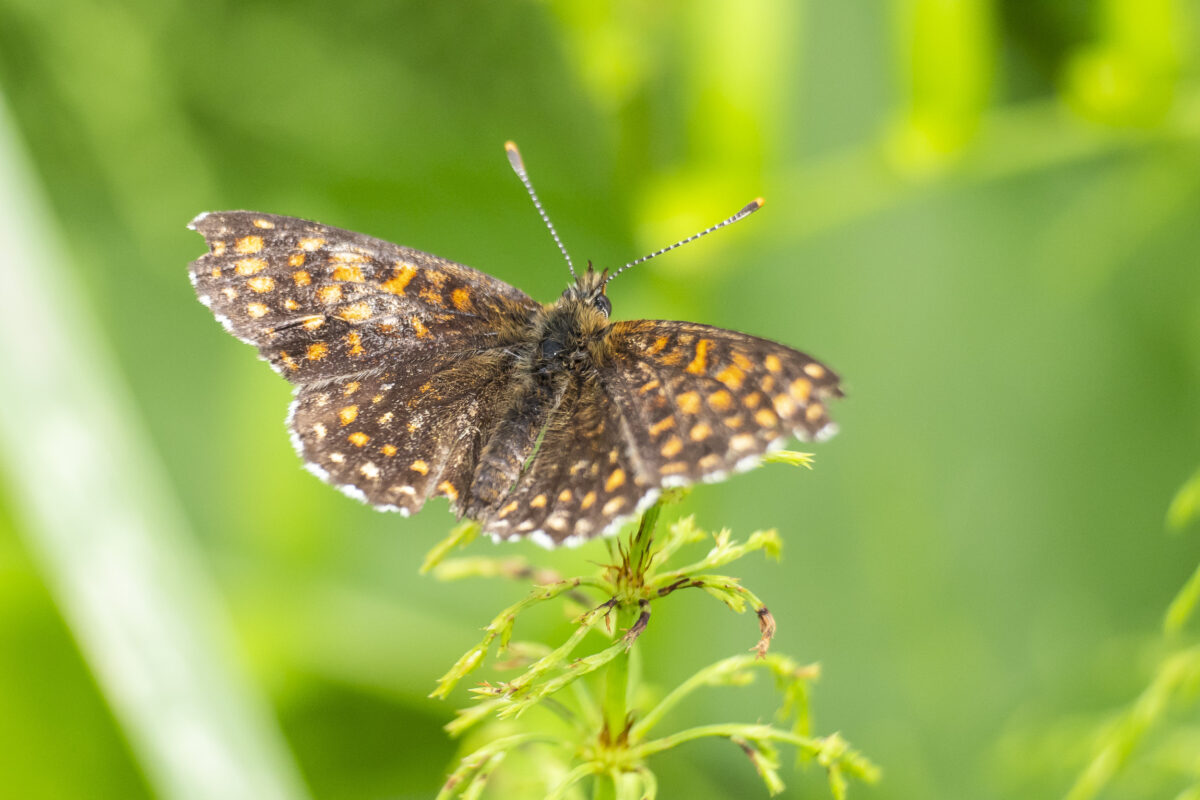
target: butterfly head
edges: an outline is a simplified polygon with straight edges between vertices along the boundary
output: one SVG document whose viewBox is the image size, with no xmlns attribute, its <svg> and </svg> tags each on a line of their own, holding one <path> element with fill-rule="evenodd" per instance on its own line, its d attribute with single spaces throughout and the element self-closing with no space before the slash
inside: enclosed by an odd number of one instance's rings
<svg viewBox="0 0 1200 800">
<path fill-rule="evenodd" d="M 586 308 L 595 309 L 606 319 L 610 316 L 612 307 L 609 299 L 604 292 L 607 282 L 607 269 L 600 272 L 595 271 L 589 261 L 588 270 L 577 277 L 575 282 L 564 291 L 562 297 L 565 303 L 578 304 Z"/>
</svg>

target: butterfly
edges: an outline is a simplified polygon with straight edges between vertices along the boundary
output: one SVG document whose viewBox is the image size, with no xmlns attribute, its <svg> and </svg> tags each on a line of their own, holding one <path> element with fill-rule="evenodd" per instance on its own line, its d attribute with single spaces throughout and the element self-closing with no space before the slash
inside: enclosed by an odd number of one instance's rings
<svg viewBox="0 0 1200 800">
<path fill-rule="evenodd" d="M 407 516 L 438 495 L 497 540 L 528 537 L 546 546 L 575 544 L 613 531 L 669 488 L 719 480 L 753 466 L 792 436 L 821 441 L 837 431 L 828 414 L 828 401 L 843 395 L 833 370 L 804 353 L 768 340 L 696 323 L 658 320 L 613 321 L 606 286 L 620 271 L 742 218 L 763 205 L 759 199 L 720 224 L 614 271 L 576 271 L 534 191 L 514 144 L 506 144 L 510 160 L 567 260 L 574 280 L 554 303 L 541 304 L 502 280 L 437 256 L 315 222 L 249 211 L 204 212 L 188 225 L 206 238 L 209 251 L 190 265 L 190 277 L 201 301 L 234 336 L 258 348 L 261 357 L 296 387 L 287 422 L 295 448 L 311 471 L 353 498 Z"/>
</svg>

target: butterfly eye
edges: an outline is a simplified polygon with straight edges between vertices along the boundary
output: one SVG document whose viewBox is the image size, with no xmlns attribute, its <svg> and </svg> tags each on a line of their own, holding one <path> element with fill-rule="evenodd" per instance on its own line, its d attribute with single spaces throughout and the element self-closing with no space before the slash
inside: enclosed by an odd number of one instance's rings
<svg viewBox="0 0 1200 800">
<path fill-rule="evenodd" d="M 597 294 L 593 301 L 594 306 L 599 310 L 607 317 L 610 315 L 612 306 L 610 301 L 605 294 Z"/>
</svg>

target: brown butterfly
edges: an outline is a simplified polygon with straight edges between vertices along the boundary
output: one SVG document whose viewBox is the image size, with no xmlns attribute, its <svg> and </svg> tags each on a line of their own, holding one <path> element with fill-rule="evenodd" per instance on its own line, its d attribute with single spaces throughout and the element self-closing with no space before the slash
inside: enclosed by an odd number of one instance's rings
<svg viewBox="0 0 1200 800">
<path fill-rule="evenodd" d="M 289 420 L 294 445 L 312 472 L 354 498 L 407 516 L 439 494 L 496 539 L 530 538 L 548 546 L 579 542 L 609 532 L 654 501 L 664 488 L 716 480 L 752 466 L 793 434 L 804 440 L 827 438 L 837 430 L 827 414 L 827 401 L 842 395 L 834 372 L 808 355 L 765 339 L 694 323 L 669 321 L 613 321 L 605 286 L 622 270 L 739 220 L 762 206 L 759 199 L 722 223 L 607 274 L 589 268 L 574 280 L 557 301 L 544 305 L 496 278 L 433 255 L 313 222 L 240 210 L 200 214 L 189 226 L 204 236 L 211 250 L 189 266 L 199 298 L 234 335 L 251 345 L 296 387 Z M 565 255 L 565 251 L 534 192 L 514 144 L 507 144 L 508 157 Z"/>
</svg>

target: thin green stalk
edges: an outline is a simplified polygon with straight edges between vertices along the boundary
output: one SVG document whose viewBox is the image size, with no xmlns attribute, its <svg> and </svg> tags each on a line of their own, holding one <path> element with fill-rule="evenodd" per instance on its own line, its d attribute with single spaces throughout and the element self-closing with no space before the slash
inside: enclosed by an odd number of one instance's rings
<svg viewBox="0 0 1200 800">
<path fill-rule="evenodd" d="M 633 726 L 630 733 L 630 739 L 634 742 L 639 740 L 686 697 L 702 687 L 729 683 L 735 680 L 734 675 L 744 670 L 758 666 L 769 667 L 771 663 L 749 655 L 740 655 L 725 659 L 700 670 L 669 693 Z"/>
<path fill-rule="evenodd" d="M 605 677 L 605 688 L 603 700 L 603 711 L 608 741 L 614 743 L 624 730 L 628 713 L 629 661 L 629 651 L 626 650 L 615 657 L 609 664 Z M 636 619 L 634 610 L 622 608 L 617 615 L 618 631 L 631 627 Z"/>
</svg>

